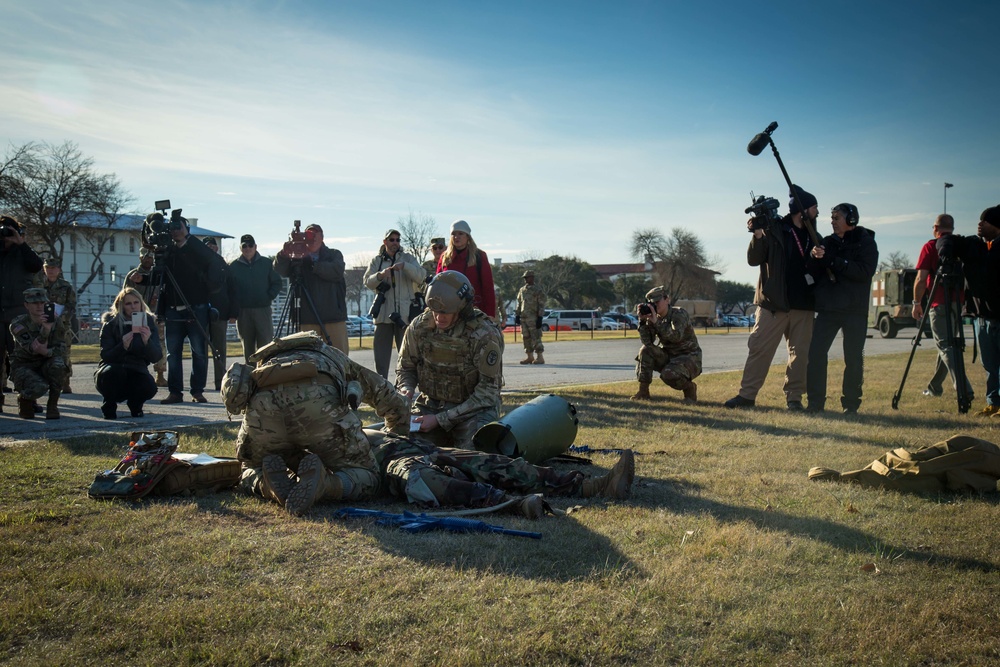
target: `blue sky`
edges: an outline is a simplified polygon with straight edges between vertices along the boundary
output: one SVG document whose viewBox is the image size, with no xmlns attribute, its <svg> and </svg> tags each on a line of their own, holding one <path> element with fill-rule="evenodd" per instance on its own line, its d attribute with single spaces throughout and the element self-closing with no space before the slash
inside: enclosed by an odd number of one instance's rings
<svg viewBox="0 0 1000 667">
<path fill-rule="evenodd" d="M 296 219 L 323 225 L 328 244 L 341 249 L 352 265 L 375 253 L 384 231 L 410 212 L 434 217 L 443 236 L 452 220 L 463 217 L 489 256 L 510 262 L 557 253 L 599 264 L 633 261 L 627 250 L 634 229 L 686 227 L 699 235 L 730 281 L 753 282 L 757 273 L 745 264 L 745 216 L 751 190 L 787 201 L 787 187 L 771 152 L 748 156 L 745 144 L 774 119 L 780 124 L 773 137 L 792 179 L 817 196 L 821 209 L 819 231 L 829 234 L 829 208 L 844 200 L 858 205 L 862 225 L 875 229 L 881 252 L 916 255 L 943 203 L 943 182 L 952 182 L 947 204 L 961 232 L 974 233 L 980 210 L 1000 202 L 998 61 L 995 36 L 1000 10 L 994 3 L 888 2 L 435 2 L 237 2 L 0 0 L 0 138 L 5 146 L 32 140 L 77 142 L 102 171 L 115 172 L 147 213 L 155 200 L 166 198 L 203 226 L 233 234 L 254 233 L 263 252 L 276 252 Z"/>
</svg>

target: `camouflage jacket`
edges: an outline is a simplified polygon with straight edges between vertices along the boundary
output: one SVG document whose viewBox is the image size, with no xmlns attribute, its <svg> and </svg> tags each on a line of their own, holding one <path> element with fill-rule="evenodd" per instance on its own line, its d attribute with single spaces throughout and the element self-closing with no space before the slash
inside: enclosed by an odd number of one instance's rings
<svg viewBox="0 0 1000 667">
<path fill-rule="evenodd" d="M 397 364 L 397 387 L 402 391 L 421 391 L 416 403 L 435 412 L 438 422 L 445 431 L 451 430 L 455 424 L 486 408 L 500 409 L 500 390 L 502 386 L 502 357 L 504 344 L 502 334 L 490 317 L 475 308 L 471 319 L 459 321 L 448 330 L 438 330 L 429 308 L 411 322 L 405 333 Z"/>
<path fill-rule="evenodd" d="M 671 307 L 668 313 L 662 317 L 658 317 L 651 322 L 643 322 L 639 324 L 638 331 L 641 342 L 645 345 L 655 346 L 658 338 L 660 347 L 671 356 L 694 355 L 701 357 L 701 350 L 688 313 L 683 308 Z"/>
<path fill-rule="evenodd" d="M 517 297 L 517 304 L 515 313 L 521 318 L 530 320 L 529 324 L 533 324 L 535 319 L 544 316 L 544 312 L 546 300 L 545 295 L 537 285 L 524 285 L 519 291 Z"/>
<path fill-rule="evenodd" d="M 63 306 L 63 311 L 60 319 L 68 330 L 77 305 L 77 294 L 75 288 L 66 280 L 60 275 L 55 282 L 49 283 L 44 273 L 40 273 L 33 284 L 37 287 L 40 287 L 46 290 L 50 302 Z"/>
<path fill-rule="evenodd" d="M 14 343 L 14 347 L 11 356 L 12 361 L 24 363 L 37 363 L 52 357 L 65 355 L 66 350 L 66 339 L 68 330 L 61 320 L 57 319 L 46 337 L 42 332 L 42 325 L 34 323 L 28 314 L 16 316 L 10 325 L 10 330 Z M 40 355 L 31 350 L 31 344 L 35 339 L 47 345 L 48 351 L 47 355 Z"/>
</svg>

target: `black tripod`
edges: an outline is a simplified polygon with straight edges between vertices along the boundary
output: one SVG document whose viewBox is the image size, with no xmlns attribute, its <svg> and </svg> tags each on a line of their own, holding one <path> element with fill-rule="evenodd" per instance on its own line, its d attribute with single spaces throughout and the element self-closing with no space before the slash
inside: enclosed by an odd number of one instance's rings
<svg viewBox="0 0 1000 667">
<path fill-rule="evenodd" d="M 289 291 L 278 320 L 278 324 L 275 330 L 274 340 L 281 338 L 286 328 L 289 334 L 294 333 L 301 330 L 301 301 L 304 296 L 317 322 L 324 341 L 329 345 L 333 345 L 331 338 L 327 332 L 310 293 L 303 283 L 302 270 L 302 262 L 299 258 L 291 261 L 289 275 Z"/>
<path fill-rule="evenodd" d="M 154 265 L 151 275 L 151 283 L 153 292 L 156 296 L 159 311 L 162 303 L 164 314 L 167 307 L 162 301 L 162 291 L 164 284 L 163 277 L 166 276 L 175 293 L 179 298 L 206 341 L 208 347 L 211 351 L 213 362 L 219 359 L 219 354 L 212 342 L 209 333 L 195 315 L 192 306 L 181 289 L 169 267 L 162 260 L 163 254 L 156 250 Z M 162 345 L 166 346 L 167 342 L 162 340 Z"/>
<path fill-rule="evenodd" d="M 957 327 L 954 316 L 956 303 L 955 290 L 962 286 L 963 282 L 960 264 L 955 260 L 942 257 L 928 297 L 933 298 L 939 283 L 942 287 L 944 296 L 943 304 L 946 315 L 945 324 L 948 364 L 954 374 L 958 411 L 963 414 L 970 409 L 972 400 L 968 390 L 968 383 L 964 363 L 964 333 L 959 316 Z M 899 386 L 892 399 L 892 409 L 897 410 L 902 392 L 916 349 L 920 344 L 925 323 L 932 308 L 928 307 L 921 317 L 906 366 Z"/>
</svg>

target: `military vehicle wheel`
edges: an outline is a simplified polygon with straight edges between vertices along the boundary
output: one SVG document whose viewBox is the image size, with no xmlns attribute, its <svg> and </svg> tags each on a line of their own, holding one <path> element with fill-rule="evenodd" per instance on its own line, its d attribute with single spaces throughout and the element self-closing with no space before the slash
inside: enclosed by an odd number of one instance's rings
<svg viewBox="0 0 1000 667">
<path fill-rule="evenodd" d="M 898 328 L 890 317 L 885 315 L 878 321 L 878 330 L 882 338 L 887 339 L 895 338 L 898 332 Z"/>
</svg>

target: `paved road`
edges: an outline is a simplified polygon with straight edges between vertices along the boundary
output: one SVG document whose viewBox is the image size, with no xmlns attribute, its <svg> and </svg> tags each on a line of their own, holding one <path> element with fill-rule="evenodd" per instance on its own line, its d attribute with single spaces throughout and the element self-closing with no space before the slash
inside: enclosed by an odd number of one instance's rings
<svg viewBox="0 0 1000 667">
<path fill-rule="evenodd" d="M 92 377 L 96 364 L 74 364 L 74 394 L 63 396 L 60 401 L 61 420 L 24 420 L 16 417 L 16 396 L 7 393 L 4 412 L 0 417 L 0 443 L 49 438 L 55 439 L 88 433 L 105 432 L 116 433 L 136 429 L 166 429 L 226 421 L 227 415 L 218 392 L 205 391 L 209 404 L 188 403 L 164 406 L 157 402 L 168 394 L 165 388 L 148 404 L 145 418 L 132 420 L 123 404 L 118 421 L 103 420 L 100 410 L 101 399 L 94 389 Z M 517 362 L 524 357 L 519 342 L 508 345 L 505 355 L 505 391 L 539 390 L 547 388 L 634 380 L 634 358 L 639 347 L 638 340 L 633 337 L 625 339 L 546 342 L 546 364 L 541 366 L 521 366 Z M 701 336 L 705 373 L 741 370 L 746 357 L 747 332 Z M 913 343 L 911 338 L 884 340 L 876 336 L 868 340 L 865 354 L 874 355 L 908 351 Z M 375 369 L 371 348 L 353 352 L 351 358 L 369 368 Z M 831 350 L 831 358 L 841 358 L 841 345 L 838 339 Z M 775 361 L 784 365 L 786 358 L 780 347 Z M 185 372 L 190 373 L 190 361 L 185 361 Z M 214 385 L 209 369 L 209 385 Z M 243 357 L 228 359 L 230 363 Z"/>
</svg>

